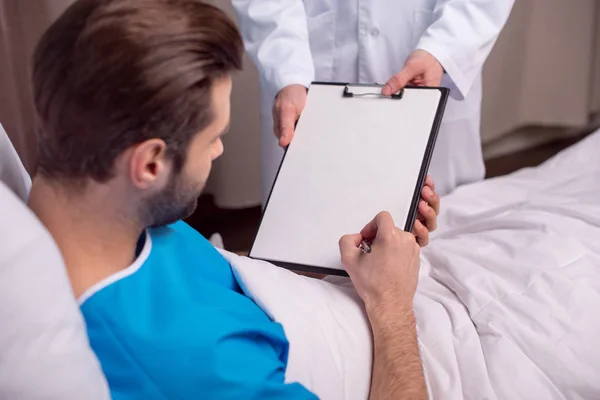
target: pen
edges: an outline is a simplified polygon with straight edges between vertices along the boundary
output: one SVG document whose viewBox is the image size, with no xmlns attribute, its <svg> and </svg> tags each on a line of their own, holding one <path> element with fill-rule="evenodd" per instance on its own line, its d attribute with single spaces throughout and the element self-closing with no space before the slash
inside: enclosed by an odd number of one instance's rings
<svg viewBox="0 0 600 400">
<path fill-rule="evenodd" d="M 359 245 L 359 249 L 365 254 L 367 254 L 371 252 L 371 248 L 369 244 L 364 240 L 361 240 L 360 244 Z"/>
</svg>

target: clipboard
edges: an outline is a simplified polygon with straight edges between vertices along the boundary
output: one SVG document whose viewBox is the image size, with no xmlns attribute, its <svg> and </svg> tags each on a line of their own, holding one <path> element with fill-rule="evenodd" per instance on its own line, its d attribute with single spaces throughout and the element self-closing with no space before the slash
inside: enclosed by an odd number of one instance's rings
<svg viewBox="0 0 600 400">
<path fill-rule="evenodd" d="M 422 189 L 426 178 L 450 89 L 439 87 L 407 87 L 389 97 L 381 94 L 382 85 L 314 82 L 309 88 L 306 105 L 297 122 L 293 141 L 286 149 L 264 210 L 258 230 L 249 253 L 250 258 L 263 260 L 288 269 L 332 275 L 348 276 L 341 264 L 338 243 L 340 237 L 346 234 L 357 233 L 381 211 L 391 212 L 397 226 L 411 232 L 416 218 Z"/>
</svg>

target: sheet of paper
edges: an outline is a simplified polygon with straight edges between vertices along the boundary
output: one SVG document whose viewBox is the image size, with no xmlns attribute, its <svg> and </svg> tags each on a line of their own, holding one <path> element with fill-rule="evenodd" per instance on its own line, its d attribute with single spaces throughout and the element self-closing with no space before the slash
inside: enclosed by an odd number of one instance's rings
<svg viewBox="0 0 600 400">
<path fill-rule="evenodd" d="M 316 85 L 310 87 L 306 108 L 297 124 L 295 136 L 284 158 L 250 254 L 251 257 L 281 262 L 333 269 L 342 269 L 338 246 L 339 239 L 343 234 L 357 233 L 380 211 L 385 210 L 391 213 L 398 227 L 404 228 L 407 219 L 428 143 L 442 97 L 442 91 L 435 89 L 406 89 L 403 98 L 399 100 L 376 97 L 342 97 L 343 85 Z M 379 88 L 352 88 L 353 92 L 372 92 Z"/>
</svg>

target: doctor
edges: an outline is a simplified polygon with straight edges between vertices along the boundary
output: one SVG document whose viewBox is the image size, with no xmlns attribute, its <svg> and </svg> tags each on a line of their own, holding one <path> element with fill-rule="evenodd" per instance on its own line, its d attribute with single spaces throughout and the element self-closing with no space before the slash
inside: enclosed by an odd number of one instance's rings
<svg viewBox="0 0 600 400">
<path fill-rule="evenodd" d="M 514 0 L 352 0 L 233 0 L 247 51 L 260 72 L 262 95 L 261 104 L 261 169 L 263 205 L 267 198 L 285 148 L 294 136 L 294 124 L 305 105 L 308 87 L 312 81 L 386 83 L 383 95 L 398 90 L 407 84 L 450 87 L 451 92 L 430 169 L 438 194 L 446 194 L 458 185 L 482 179 L 485 173 L 480 139 L 481 73 L 482 67 L 510 13 Z M 402 122 L 390 120 L 391 125 Z"/>
</svg>

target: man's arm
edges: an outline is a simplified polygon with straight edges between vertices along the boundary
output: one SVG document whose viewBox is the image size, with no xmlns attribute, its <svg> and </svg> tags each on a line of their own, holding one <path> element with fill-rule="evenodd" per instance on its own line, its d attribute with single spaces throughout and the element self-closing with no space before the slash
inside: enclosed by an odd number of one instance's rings
<svg viewBox="0 0 600 400">
<path fill-rule="evenodd" d="M 393 306 L 388 309 L 373 309 L 367 311 L 371 325 L 374 341 L 374 361 L 370 396 L 370 400 L 405 398 L 410 399 L 427 399 L 427 392 L 422 369 L 416 333 L 416 324 L 415 317 L 412 311 Z M 390 304 L 394 304 L 393 299 Z"/>
<path fill-rule="evenodd" d="M 413 300 L 417 285 L 420 262 L 419 255 L 419 248 L 414 235 L 398 229 L 389 213 L 382 212 L 358 234 L 347 235 L 340 239 L 340 249 L 342 262 L 364 304 L 373 334 L 374 358 L 370 399 L 427 399 L 427 393 L 419 351 L 416 333 L 416 324 L 413 312 Z M 362 240 L 371 243 L 370 252 L 364 253 L 358 247 Z"/>
<path fill-rule="evenodd" d="M 302 0 L 232 0 L 244 40 L 247 53 L 259 70 L 261 75 L 274 94 L 279 92 L 284 87 L 295 84 L 302 85 L 308 87 L 314 79 L 314 66 L 310 50 L 306 15 Z"/>
<path fill-rule="evenodd" d="M 422 36 L 416 48 L 424 50 L 433 55 L 440 63 L 453 82 L 453 96 L 461 100 L 466 96 L 493 47 L 499 34 L 510 14 L 515 0 L 438 0 L 434 10 L 434 21 Z"/>
<path fill-rule="evenodd" d="M 501 30 L 509 16 L 515 0 L 438 0 L 434 10 L 433 21 L 420 39 L 416 48 L 407 59 L 403 68 L 388 80 L 383 90 L 383 95 L 390 95 L 410 83 L 419 86 L 437 86 L 441 84 L 444 71 L 450 79 L 451 96 L 460 101 L 466 97 L 492 49 Z"/>
</svg>

